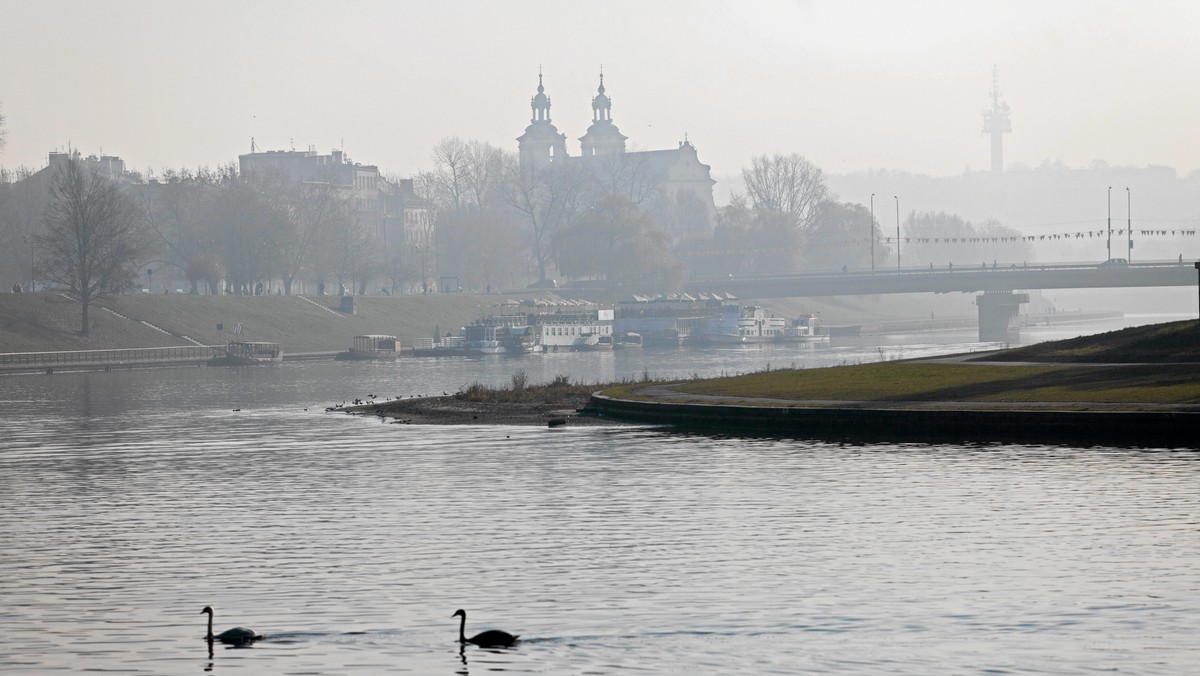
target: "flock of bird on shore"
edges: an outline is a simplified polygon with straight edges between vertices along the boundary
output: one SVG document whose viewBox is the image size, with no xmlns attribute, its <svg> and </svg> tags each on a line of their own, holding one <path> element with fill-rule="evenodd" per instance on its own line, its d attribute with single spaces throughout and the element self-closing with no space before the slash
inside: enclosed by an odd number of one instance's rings
<svg viewBox="0 0 1200 676">
<path fill-rule="evenodd" d="M 350 402 L 350 406 L 360 406 L 386 402 L 394 400 L 398 401 L 404 398 L 404 395 L 396 395 L 390 398 L 384 397 L 381 401 L 377 401 L 378 397 L 376 394 L 366 394 L 367 399 L 355 398 Z M 325 410 L 329 412 L 340 410 L 347 406 L 347 402 L 343 402 L 327 407 Z M 418 399 L 427 397 L 423 394 L 408 395 L 410 399 Z M 443 391 L 441 396 L 449 396 L 448 392 Z"/>
<path fill-rule="evenodd" d="M 488 630 L 467 638 L 465 634 L 466 610 L 460 609 L 454 612 L 451 617 L 460 617 L 460 622 L 458 642 L 464 645 L 468 643 L 487 648 L 504 647 L 511 647 L 517 643 L 519 636 L 500 630 Z M 211 644 L 215 640 L 230 645 L 245 646 L 267 637 L 246 627 L 234 627 L 217 634 L 213 634 L 213 622 L 214 612 L 211 606 L 205 606 L 201 614 L 208 614 L 206 640 Z"/>
</svg>

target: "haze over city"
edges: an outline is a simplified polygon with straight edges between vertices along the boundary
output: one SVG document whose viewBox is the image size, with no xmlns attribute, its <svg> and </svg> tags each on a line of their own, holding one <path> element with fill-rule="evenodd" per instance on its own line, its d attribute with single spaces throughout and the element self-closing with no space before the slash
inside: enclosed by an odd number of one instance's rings
<svg viewBox="0 0 1200 676">
<path fill-rule="evenodd" d="M 510 150 L 529 117 L 528 102 L 542 70 L 555 124 L 572 140 L 585 130 L 602 66 L 616 120 L 634 148 L 672 148 L 687 135 L 717 178 L 737 175 L 757 154 L 799 153 L 831 174 L 883 168 L 943 176 L 989 167 L 989 143 L 979 114 L 989 103 L 992 69 L 999 68 L 1001 94 L 1012 109 L 1013 132 L 1005 137 L 1006 164 L 1035 166 L 1055 159 L 1073 167 L 1101 159 L 1112 165 L 1166 165 L 1186 174 L 1199 168 L 1200 89 L 1190 85 L 1191 66 L 1200 61 L 1200 5 L 1189 2 L 816 2 L 400 3 L 378 2 L 5 2 L 0 27 L 0 108 L 7 119 L 8 141 L 0 166 L 41 168 L 52 149 L 118 154 L 135 169 L 215 167 L 249 151 L 252 137 L 259 149 L 339 148 L 396 176 L 428 168 L 432 145 L 446 136 L 472 137 Z"/>
<path fill-rule="evenodd" d="M 1194 0 L 0 0 L 0 636 L 0 673 L 291 673 L 374 676 L 388 669 L 423 674 L 760 674 L 1195 673 L 1200 622 L 1200 338 L 1196 291 L 1200 262 L 1200 1 Z"/>
</svg>

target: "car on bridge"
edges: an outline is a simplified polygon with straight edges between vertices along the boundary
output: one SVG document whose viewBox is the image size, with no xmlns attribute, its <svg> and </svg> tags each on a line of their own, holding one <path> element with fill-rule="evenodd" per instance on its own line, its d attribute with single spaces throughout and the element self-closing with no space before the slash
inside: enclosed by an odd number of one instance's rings
<svg viewBox="0 0 1200 676">
<path fill-rule="evenodd" d="M 1101 263 L 1097 266 L 1103 268 L 1112 267 L 1127 267 L 1129 263 L 1127 259 L 1123 258 L 1111 258 Z"/>
</svg>

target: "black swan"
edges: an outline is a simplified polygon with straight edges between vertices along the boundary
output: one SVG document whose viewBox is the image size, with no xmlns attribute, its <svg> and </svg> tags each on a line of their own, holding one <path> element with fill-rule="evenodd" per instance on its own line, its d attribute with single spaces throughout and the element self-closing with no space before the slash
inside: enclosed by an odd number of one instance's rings
<svg viewBox="0 0 1200 676">
<path fill-rule="evenodd" d="M 501 630 L 488 630 L 466 639 L 465 634 L 466 610 L 459 609 L 451 617 L 457 616 L 461 618 L 460 623 L 459 639 L 460 643 L 471 643 L 483 647 L 506 647 L 514 645 L 520 637 Z"/>
<path fill-rule="evenodd" d="M 217 640 L 229 644 L 246 644 L 264 638 L 264 636 L 256 633 L 250 629 L 242 627 L 237 627 L 229 629 L 217 635 L 213 635 L 213 618 L 214 612 L 211 606 L 206 606 L 201 612 L 208 615 L 208 628 L 206 638 L 208 641 Z"/>
</svg>

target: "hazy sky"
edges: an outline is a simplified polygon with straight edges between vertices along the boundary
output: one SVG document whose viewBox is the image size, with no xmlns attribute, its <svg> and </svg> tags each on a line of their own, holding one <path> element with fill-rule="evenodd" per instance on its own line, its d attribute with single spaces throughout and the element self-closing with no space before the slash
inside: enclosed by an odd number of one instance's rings
<svg viewBox="0 0 1200 676">
<path fill-rule="evenodd" d="M 0 105 L 8 119 L 9 141 L 0 166 L 44 166 L 47 152 L 71 145 L 86 153 L 119 154 L 134 168 L 216 166 L 249 151 L 252 135 L 261 149 L 344 147 L 355 161 L 378 164 L 388 174 L 405 175 L 430 167 L 430 148 L 446 135 L 481 139 L 511 150 L 527 123 L 541 64 L 554 120 L 574 155 L 591 118 L 590 102 L 602 63 L 615 122 L 639 149 L 671 148 L 687 134 L 717 176 L 736 174 L 755 154 L 799 152 L 833 174 L 878 167 L 948 176 L 990 165 L 980 112 L 989 104 L 992 65 L 999 66 L 1002 93 L 1012 109 L 1013 132 L 1005 138 L 1006 162 L 1036 165 L 1050 158 L 1078 167 L 1100 157 L 1114 164 L 1165 164 L 1185 172 L 1200 169 L 1200 1 L 1104 1 L 709 1 L 299 2 L 0 0 Z"/>
</svg>

